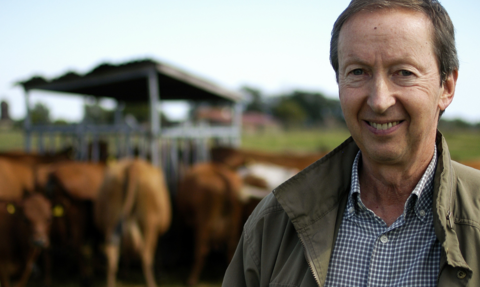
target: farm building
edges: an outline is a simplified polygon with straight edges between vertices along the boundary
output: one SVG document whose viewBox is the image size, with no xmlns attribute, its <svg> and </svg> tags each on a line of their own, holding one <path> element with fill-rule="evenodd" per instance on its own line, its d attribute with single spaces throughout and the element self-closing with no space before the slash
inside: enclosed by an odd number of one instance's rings
<svg viewBox="0 0 480 287">
<path fill-rule="evenodd" d="M 64 145 L 73 145 L 76 159 L 98 161 L 102 151 L 102 143 L 106 144 L 110 153 L 114 153 L 116 157 L 132 156 L 135 149 L 141 158 L 149 158 L 154 165 L 162 165 L 168 177 L 176 172 L 181 161 L 197 162 L 208 159 L 208 145 L 213 139 L 223 144 L 238 145 L 240 140 L 241 124 L 241 95 L 172 66 L 152 60 L 140 60 L 116 65 L 102 64 L 83 75 L 70 72 L 54 79 L 45 79 L 41 77 L 34 77 L 18 83 L 24 88 L 27 113 L 24 124 L 25 132 L 25 150 L 29 151 L 35 148 L 40 153 L 57 150 Z M 37 90 L 68 93 L 89 97 L 114 99 L 117 105 L 114 124 L 105 125 L 92 124 L 85 121 L 67 126 L 33 125 L 30 119 L 30 94 L 32 90 Z M 207 123 L 201 124 L 190 123 L 174 126 L 162 126 L 158 109 L 160 101 L 183 100 L 196 107 L 206 103 L 220 105 L 231 110 L 232 116 L 229 123 L 216 126 Z M 133 126 L 125 121 L 121 113 L 122 107 L 137 103 L 148 103 L 150 108 L 150 121 L 148 126 Z"/>
</svg>

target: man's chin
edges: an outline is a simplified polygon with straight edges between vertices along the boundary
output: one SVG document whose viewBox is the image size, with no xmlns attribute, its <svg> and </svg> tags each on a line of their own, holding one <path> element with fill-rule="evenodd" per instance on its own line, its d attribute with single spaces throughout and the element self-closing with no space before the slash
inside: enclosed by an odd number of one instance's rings
<svg viewBox="0 0 480 287">
<path fill-rule="evenodd" d="M 387 147 L 367 148 L 362 151 L 362 160 L 372 161 L 372 163 L 389 165 L 400 164 L 405 157 L 405 152 L 400 150 L 397 145 L 397 147 L 390 147 L 392 148 Z"/>
</svg>

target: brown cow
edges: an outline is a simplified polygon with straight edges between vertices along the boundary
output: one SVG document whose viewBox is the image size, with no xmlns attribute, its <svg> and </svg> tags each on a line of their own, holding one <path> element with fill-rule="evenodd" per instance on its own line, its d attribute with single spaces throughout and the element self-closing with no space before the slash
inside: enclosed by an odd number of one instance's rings
<svg viewBox="0 0 480 287">
<path fill-rule="evenodd" d="M 51 163 L 69 160 L 73 158 L 73 148 L 69 147 L 53 154 L 40 154 L 33 152 L 16 151 L 12 151 L 0 152 L 0 158 L 3 158 L 17 161 L 32 166 L 36 164 L 42 164 Z"/>
<path fill-rule="evenodd" d="M 104 179 L 104 174 L 106 169 L 106 165 L 102 163 L 80 162 L 71 161 L 69 162 L 63 162 L 51 165 L 44 166 L 38 169 L 37 173 L 41 173 L 43 170 L 42 180 L 38 180 L 40 184 L 45 186 L 52 183 L 53 180 L 61 187 L 66 194 L 74 199 L 92 201 L 96 200 L 100 188 Z"/>
<path fill-rule="evenodd" d="M 304 155 L 287 155 L 276 153 L 259 152 L 237 149 L 229 147 L 216 147 L 211 150 L 211 163 L 203 163 L 195 165 L 188 171 L 180 183 L 177 198 L 178 211 L 185 222 L 194 230 L 194 263 L 187 281 L 187 285 L 196 285 L 208 254 L 212 248 L 226 244 L 228 261 L 232 257 L 240 236 L 241 226 L 261 199 L 275 187 L 315 161 L 325 154 L 319 153 Z M 238 172 L 241 167 L 242 175 Z"/>
<path fill-rule="evenodd" d="M 268 163 L 280 166 L 298 169 L 301 170 L 305 168 L 313 163 L 317 160 L 326 155 L 326 152 L 316 153 L 299 154 L 289 153 L 274 153 L 249 150 L 238 150 L 244 156 L 246 161 L 252 161 L 257 162 Z"/>
<path fill-rule="evenodd" d="M 305 168 L 319 159 L 324 156 L 328 152 L 308 153 L 301 153 L 271 152 L 259 151 L 243 149 L 238 149 L 230 147 L 216 147 L 211 150 L 212 161 L 217 162 L 222 162 L 233 168 L 237 168 L 249 162 L 254 162 L 267 163 L 285 167 L 294 168 L 300 170 Z"/>
<path fill-rule="evenodd" d="M 240 236 L 242 213 L 242 204 L 240 200 L 240 191 L 242 184 L 240 176 L 224 164 L 218 163 L 201 163 L 195 165 L 188 171 L 180 183 L 177 195 L 177 200 L 178 210 L 185 222 L 193 229 L 194 235 L 194 261 L 193 266 L 187 281 L 187 285 L 196 285 L 205 262 L 206 258 L 212 247 L 219 247 L 226 244 L 228 260 L 232 258 Z"/>
<path fill-rule="evenodd" d="M 0 182 L 2 186 L 0 190 L 0 200 L 18 200 L 22 198 L 25 193 L 32 193 L 34 190 L 34 180 L 33 171 L 30 166 L 18 161 L 0 157 Z"/>
<path fill-rule="evenodd" d="M 480 170 L 480 160 L 470 160 L 468 161 L 462 161 L 461 163 L 465 165 L 469 166 L 473 168 L 478 169 Z"/>
<path fill-rule="evenodd" d="M 30 276 L 34 264 L 41 249 L 49 247 L 49 240 L 48 236 L 50 225 L 51 215 L 51 206 L 49 201 L 42 195 L 37 192 L 22 199 L 12 200 L 0 200 L 0 207 L 0 242 L 0 282 L 2 287 L 10 287 L 10 278 L 13 276 L 19 276 L 19 280 L 16 286 L 25 286 Z"/>
<path fill-rule="evenodd" d="M 13 210 L 17 210 L 14 206 L 15 203 L 19 204 L 23 207 L 23 198 L 33 194 L 34 190 L 34 181 L 33 163 L 21 157 L 14 157 L 0 156 L 0 182 L 2 183 L 2 187 L 0 190 L 0 201 L 8 205 L 10 214 Z M 18 242 L 17 248 L 23 247 L 29 249 L 28 245 L 19 243 L 22 241 L 19 237 L 28 237 L 27 231 L 24 227 L 23 232 L 20 226 L 16 237 L 9 237 L 10 242 L 6 242 L 5 246 L 9 246 L 9 243 L 14 243 Z M 14 219 L 18 220 L 25 217 L 23 212 L 17 212 L 15 217 L 10 216 L 3 219 L 5 224 L 14 224 Z M 22 278 L 22 282 L 28 280 L 29 268 L 26 268 L 25 274 Z M 30 256 L 30 266 L 36 258 L 37 255 L 33 256 Z M 25 256 L 23 257 L 19 257 L 20 262 L 26 260 Z M 4 274 L 6 279 L 10 273 L 5 271 Z M 26 159 L 31 159 L 28 155 Z M 4 235 L 9 233 L 0 233 Z"/>
<path fill-rule="evenodd" d="M 134 250 L 140 254 L 143 270 L 148 287 L 156 286 L 153 270 L 154 258 L 158 237 L 168 230 L 171 220 L 171 206 L 169 194 L 162 171 L 148 163 L 140 159 L 131 160 L 127 159 L 115 163 L 109 166 L 95 206 L 95 221 L 99 229 L 105 236 L 105 251 L 108 263 L 107 280 L 107 287 L 115 287 L 115 279 L 118 267 L 121 238 L 125 242 L 131 242 Z"/>
<path fill-rule="evenodd" d="M 97 238 L 93 221 L 93 205 L 103 181 L 106 167 L 104 164 L 83 162 L 64 162 L 55 164 L 42 166 L 37 169 L 37 184 L 41 191 L 48 196 L 52 203 L 54 216 L 51 234 L 54 252 L 58 254 L 65 254 L 58 259 L 74 262 L 80 275 L 80 279 L 82 283 L 88 285 L 92 279 L 93 271 L 90 262 L 92 255 L 92 248 Z M 64 267 L 70 267 L 68 264 L 62 263 Z M 50 274 L 46 274 L 48 282 Z"/>
</svg>

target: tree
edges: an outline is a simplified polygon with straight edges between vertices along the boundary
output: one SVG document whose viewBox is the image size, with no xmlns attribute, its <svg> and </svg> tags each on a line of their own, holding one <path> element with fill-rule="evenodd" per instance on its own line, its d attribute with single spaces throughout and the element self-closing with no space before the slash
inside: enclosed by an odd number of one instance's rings
<svg viewBox="0 0 480 287">
<path fill-rule="evenodd" d="M 67 120 L 63 119 L 56 119 L 53 123 L 53 125 L 60 126 L 65 126 L 70 124 Z"/>
<path fill-rule="evenodd" d="M 124 116 L 129 114 L 135 117 L 135 118 L 139 123 L 143 123 L 150 122 L 150 107 L 148 103 L 130 103 L 126 105 L 123 111 Z"/>
<path fill-rule="evenodd" d="M 295 101 L 289 97 L 283 97 L 273 108 L 273 112 L 274 116 L 278 118 L 284 125 L 286 127 L 291 127 L 300 125 L 304 123 L 307 117 L 305 110 Z"/>
<path fill-rule="evenodd" d="M 114 122 L 114 111 L 107 110 L 102 107 L 97 103 L 99 102 L 95 102 L 92 104 L 85 104 L 84 107 L 84 118 L 87 123 L 92 124 L 110 124 Z"/>
<path fill-rule="evenodd" d="M 337 99 L 332 99 L 325 97 L 322 93 L 316 92 L 314 93 L 310 92 L 298 91 L 294 91 L 291 95 L 292 100 L 296 102 L 304 109 L 307 114 L 307 118 L 308 124 L 312 125 L 316 125 L 325 123 L 325 120 L 329 118 L 335 118 L 335 119 L 343 122 L 343 116 L 340 104 Z"/>
<path fill-rule="evenodd" d="M 246 86 L 245 86 L 241 88 L 241 92 L 251 99 L 248 99 L 249 103 L 247 105 L 245 109 L 245 111 L 250 111 L 259 112 L 263 113 L 267 111 L 267 107 L 265 102 L 264 101 L 262 93 L 259 89 L 254 88 Z"/>
<path fill-rule="evenodd" d="M 34 107 L 30 111 L 30 119 L 32 124 L 49 124 L 50 122 L 50 112 L 48 108 L 44 103 L 38 102 L 37 102 Z"/>
</svg>

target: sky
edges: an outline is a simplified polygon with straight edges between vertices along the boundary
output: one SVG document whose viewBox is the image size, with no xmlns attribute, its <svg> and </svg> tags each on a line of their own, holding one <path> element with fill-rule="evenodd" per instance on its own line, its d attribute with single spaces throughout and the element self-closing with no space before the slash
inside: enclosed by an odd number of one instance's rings
<svg viewBox="0 0 480 287">
<path fill-rule="evenodd" d="M 48 78 L 57 77 L 68 71 L 86 73 L 102 62 L 117 64 L 127 61 L 150 58 L 169 64 L 209 80 L 226 88 L 237 91 L 245 85 L 257 88 L 269 95 L 279 94 L 297 89 L 321 92 L 330 97 L 338 97 L 338 92 L 334 72 L 329 63 L 329 45 L 332 26 L 339 14 L 348 6 L 349 0 L 202 0 L 180 0 L 94 1 L 90 0 L 74 1 L 45 0 L 41 1 L 0 1 L 0 99 L 9 102 L 11 116 L 17 119 L 25 116 L 25 104 L 23 90 L 14 83 L 38 75 Z M 477 73 L 480 66 L 480 36 L 480 0 L 440 0 L 451 16 L 456 29 L 456 40 L 460 63 L 460 69 L 455 98 L 445 114 L 445 118 L 460 118 L 472 122 L 480 122 L 480 96 Z M 31 93 L 31 106 L 40 100 L 50 108 L 52 117 L 56 119 L 79 120 L 82 116 L 83 98 L 79 96 L 35 91 Z M 185 111 L 180 104 L 164 107 L 171 116 L 180 115 Z"/>
</svg>

